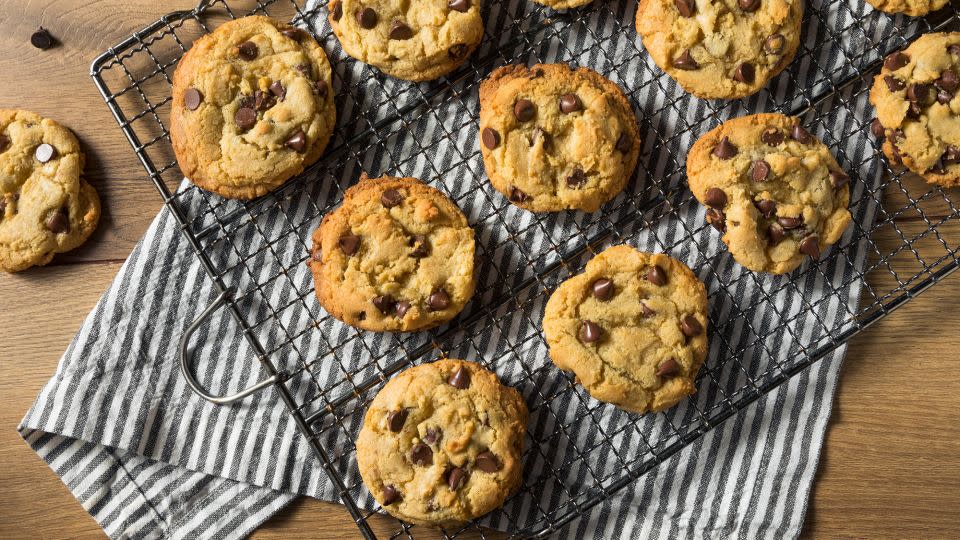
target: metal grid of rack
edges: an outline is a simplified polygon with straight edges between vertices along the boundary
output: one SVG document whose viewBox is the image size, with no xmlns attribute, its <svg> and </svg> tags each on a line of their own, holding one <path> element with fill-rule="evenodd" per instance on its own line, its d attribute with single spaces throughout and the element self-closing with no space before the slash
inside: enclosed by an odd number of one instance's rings
<svg viewBox="0 0 960 540">
<path fill-rule="evenodd" d="M 754 97 L 731 101 L 701 101 L 686 95 L 646 55 L 632 27 L 633 0 L 595 4 L 563 14 L 523 1 L 487 1 L 483 11 L 487 29 L 483 44 L 468 64 L 444 80 L 419 85 L 393 80 L 343 55 L 325 20 L 325 1 L 303 5 L 292 0 L 203 0 L 196 8 L 168 14 L 98 57 L 90 68 L 94 81 L 220 295 L 183 337 L 183 362 L 189 361 L 189 339 L 216 309 L 227 308 L 260 361 L 267 378 L 239 395 L 208 399 L 225 404 L 269 387 L 278 393 L 364 535 L 374 536 L 366 520 L 378 510 L 356 473 L 354 440 L 368 402 L 391 374 L 444 354 L 480 361 L 522 392 L 531 411 L 523 486 L 494 517 L 482 522 L 503 527 L 516 536 L 541 536 L 559 530 L 766 393 L 780 385 L 960 266 L 960 241 L 941 235 L 944 224 L 960 216 L 949 191 L 912 182 L 878 155 L 869 137 L 869 118 L 853 118 L 851 104 L 862 101 L 882 57 L 926 31 L 959 27 L 953 6 L 930 17 L 880 26 L 880 14 L 841 0 L 812 2 L 804 18 L 805 40 L 791 66 Z M 226 19 L 260 12 L 310 28 L 328 53 L 334 66 L 338 127 L 321 161 L 275 192 L 251 202 L 230 201 L 183 183 L 166 133 L 172 72 L 191 42 Z M 545 299 L 561 280 L 579 271 L 592 254 L 616 242 L 664 252 L 686 261 L 709 287 L 712 352 L 698 379 L 699 394 L 666 413 L 637 417 L 591 399 L 547 360 L 539 322 Z M 345 327 L 318 307 L 306 267 L 310 233 L 362 172 L 417 176 L 446 192 L 465 212 L 478 233 L 478 288 L 473 300 L 454 322 L 426 333 L 374 335 Z M 534 215 L 515 208 L 488 185 L 479 156 L 476 86 L 493 67 L 511 62 L 567 62 L 590 66 L 623 86 L 637 111 L 643 142 L 639 168 L 627 190 L 598 212 Z M 685 186 L 683 156 L 696 137 L 729 117 L 768 109 L 800 116 L 809 130 L 825 141 L 852 178 L 852 229 L 822 260 L 782 277 L 757 275 L 734 264 Z M 469 529 L 483 530 L 478 522 L 444 533 L 452 538 Z M 394 535 L 413 537 L 415 529 L 403 523 Z"/>
</svg>

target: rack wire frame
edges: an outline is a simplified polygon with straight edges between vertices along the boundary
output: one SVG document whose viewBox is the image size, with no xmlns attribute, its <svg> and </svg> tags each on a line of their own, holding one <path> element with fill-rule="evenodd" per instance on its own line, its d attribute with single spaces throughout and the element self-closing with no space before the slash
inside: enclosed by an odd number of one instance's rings
<svg viewBox="0 0 960 540">
<path fill-rule="evenodd" d="M 960 267 L 960 245 L 939 230 L 960 214 L 949 193 L 938 187 L 918 188 L 873 151 L 863 161 L 852 161 L 843 144 L 850 136 L 868 141 L 869 118 L 845 119 L 841 133 L 831 133 L 830 123 L 866 90 L 883 57 L 925 32 L 958 28 L 960 13 L 952 6 L 924 19 L 898 18 L 891 33 L 879 36 L 861 7 L 833 0 L 806 9 L 805 29 L 813 17 L 818 34 L 803 44 L 791 66 L 755 97 L 730 101 L 691 101 L 662 73 L 627 91 L 631 99 L 654 94 L 663 97 L 639 114 L 644 145 L 637 174 L 627 191 L 594 215 L 528 215 L 517 221 L 517 209 L 489 189 L 477 156 L 477 113 L 468 103 L 477 85 L 496 64 L 532 60 L 568 61 L 589 52 L 605 75 L 623 83 L 623 65 L 646 57 L 632 30 L 630 0 L 560 13 L 522 2 L 489 1 L 483 9 L 487 27 L 483 45 L 463 69 L 435 83 L 409 84 L 390 79 L 343 56 L 330 32 L 318 32 L 325 17 L 325 0 L 303 7 L 295 0 L 202 0 L 195 8 L 167 14 L 105 52 L 90 67 L 95 84 L 219 294 L 182 337 L 182 360 L 189 377 L 189 339 L 218 309 L 227 308 L 268 376 L 242 393 L 226 398 L 204 395 L 213 402 L 228 403 L 273 386 L 319 460 L 365 538 L 375 537 L 367 520 L 378 511 L 356 475 L 353 442 L 361 415 L 378 388 L 396 372 L 441 354 L 483 349 L 483 341 L 499 336 L 519 378 L 532 415 L 548 415 L 556 428 L 529 434 L 525 460 L 544 458 L 550 445 L 580 427 L 563 421 L 551 407 L 562 400 L 576 403 L 581 424 L 600 433 L 591 444 L 569 445 L 560 465 L 585 467 L 588 478 L 578 487 L 564 481 L 557 467 L 526 477 L 512 500 L 528 498 L 534 517 L 522 522 L 509 503 L 499 515 L 514 537 L 545 536 L 566 526 L 730 417 L 830 353 L 862 331 Z M 194 38 L 215 28 L 215 22 L 254 13 L 268 14 L 309 28 L 332 57 L 339 124 L 322 160 L 272 194 L 250 202 L 228 201 L 189 185 L 175 189 L 182 177 L 174 159 L 165 122 L 173 68 Z M 290 276 L 309 259 L 308 236 L 320 217 L 338 204 L 350 181 L 331 177 L 332 170 L 354 180 L 362 169 L 379 166 L 385 172 L 421 167 L 432 180 L 466 172 L 465 187 L 438 186 L 462 207 L 469 207 L 476 228 L 501 228 L 506 233 L 478 241 L 479 263 L 489 276 L 479 283 L 474 302 L 451 324 L 421 334 L 377 336 L 343 328 L 323 333 L 320 353 L 302 350 L 304 338 L 337 323 L 314 305 L 312 283 L 293 283 Z M 606 244 L 627 242 L 639 233 L 651 235 L 657 251 L 688 254 L 710 290 L 711 304 L 733 305 L 733 310 L 709 315 L 714 352 L 698 378 L 699 395 L 655 421 L 624 414 L 616 430 L 605 430 L 598 420 L 610 407 L 586 397 L 569 375 L 559 374 L 548 363 L 517 362 L 544 341 L 538 318 L 544 296 Z M 684 185 L 683 153 L 696 136 L 729 117 L 765 109 L 799 116 L 829 147 L 862 188 L 850 203 L 857 218 L 847 236 L 821 260 L 784 278 L 767 281 L 753 273 L 711 263 L 723 255 L 705 222 L 694 228 L 678 216 L 701 210 Z M 430 161 L 430 145 L 406 133 L 421 115 L 434 115 L 440 137 L 458 142 L 452 161 Z M 833 324 L 815 315 L 815 330 L 797 336 L 790 323 L 836 300 L 851 283 L 863 286 L 860 304 L 836 303 L 842 311 Z M 818 53 L 827 46 L 843 55 L 846 68 L 828 71 L 818 68 Z M 771 308 L 781 322 L 765 334 L 752 327 L 753 314 Z M 800 284 L 819 277 L 835 286 L 827 295 L 807 299 Z M 588 457 L 603 451 L 616 466 L 613 474 L 591 468 Z M 801 299 L 800 310 L 781 314 L 774 299 L 788 293 Z M 291 300 L 277 305 L 269 292 L 281 282 L 297 288 Z M 790 360 L 777 358 L 769 343 L 785 337 L 794 344 Z M 740 303 L 729 297 L 743 283 L 755 285 L 761 293 Z M 562 502 L 545 508 L 538 498 L 547 485 L 560 490 Z M 525 335 L 507 338 L 506 314 L 530 328 Z M 335 362 L 340 373 L 332 380 L 317 380 L 315 367 Z M 747 325 L 751 339 L 727 342 L 725 328 Z M 292 308 L 311 314 L 310 323 L 293 329 L 289 323 Z M 834 284 L 822 270 L 835 263 L 850 277 Z M 672 238 L 659 238 L 655 225 L 668 221 L 681 230 Z M 286 383 L 298 377 L 312 382 L 308 393 L 294 392 Z M 889 288 L 875 289 L 867 278 L 881 274 L 894 278 Z M 263 277 L 253 265 L 270 259 L 281 270 Z M 615 444 L 628 432 L 640 448 L 626 453 Z M 485 531 L 477 522 L 443 533 L 452 539 L 467 530 Z M 884 250 L 874 238 L 892 234 L 900 245 Z M 613 33 L 580 22 L 612 20 Z M 393 536 L 413 537 L 414 527 L 403 523 Z M 666 119 L 681 124 L 666 137 L 660 136 Z M 812 76 L 799 80 L 797 65 L 806 65 Z M 566 41 L 575 27 L 577 55 Z M 665 161 L 654 157 L 659 148 L 671 149 Z M 262 223 L 281 222 L 277 236 Z M 367 359 L 359 363 L 343 356 L 358 352 Z M 687 103 L 697 106 L 693 116 L 682 114 Z M 478 359 L 489 367 L 503 366 L 494 359 Z M 844 39 L 859 46 L 849 50 L 838 46 Z M 657 70 L 647 58 L 640 69 Z M 538 383 L 554 381 L 544 393 Z M 290 243 L 300 248 L 290 259 Z"/>
</svg>

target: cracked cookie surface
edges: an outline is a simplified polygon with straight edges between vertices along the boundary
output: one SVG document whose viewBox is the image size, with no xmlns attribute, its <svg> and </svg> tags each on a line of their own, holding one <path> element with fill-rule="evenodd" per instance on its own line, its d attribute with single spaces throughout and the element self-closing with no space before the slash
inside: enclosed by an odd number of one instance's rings
<svg viewBox="0 0 960 540">
<path fill-rule="evenodd" d="M 885 58 L 881 71 L 875 78 L 870 94 L 870 101 L 876 107 L 877 119 L 872 127 L 874 134 L 883 137 L 883 152 L 891 162 L 904 165 L 912 171 L 924 177 L 928 182 L 950 187 L 960 185 L 960 101 L 957 97 L 960 86 L 960 32 L 924 34 L 904 50 L 893 53 Z"/>
<path fill-rule="evenodd" d="M 84 158 L 76 138 L 71 131 L 54 121 L 28 111 L 0 109 L 0 269 L 11 272 L 49 263 L 55 255 L 78 247 L 90 236 L 96 227 L 100 216 L 100 203 L 96 190 L 82 178 Z"/>
<path fill-rule="evenodd" d="M 636 18 L 636 26 L 645 47 L 657 65 L 689 92 L 699 97 L 729 99 L 743 97 L 757 92 L 792 61 L 800 42 L 803 2 L 799 0 L 640 0 Z"/>
<path fill-rule="evenodd" d="M 852 219 L 848 207 L 850 195 L 849 178 L 824 144 L 804 129 L 796 118 L 766 113 L 732 119 L 703 135 L 692 147 L 687 157 L 687 170 L 689 186 L 694 195 L 707 209 L 707 219 L 722 235 L 722 239 L 737 262 L 753 271 L 780 274 L 792 271 L 808 257 L 817 260 L 828 247 L 838 241 Z"/>
<path fill-rule="evenodd" d="M 391 378 L 371 402 L 356 443 L 358 468 L 365 484 L 379 504 L 395 517 L 416 524 L 450 526 L 477 518 L 500 506 L 519 485 L 522 473 L 521 458 L 528 415 L 526 404 L 516 390 L 501 384 L 494 373 L 473 362 L 451 359 L 445 359 L 408 369 Z"/>
<path fill-rule="evenodd" d="M 334 317 L 355 327 L 375 331 L 417 331 L 439 325 L 455 317 L 474 293 L 474 233 L 460 209 L 441 192 L 413 178 L 380 177 L 372 179 L 362 175 L 359 183 L 347 190 L 342 205 L 325 216 L 313 236 L 311 267 L 320 304 Z"/>
<path fill-rule="evenodd" d="M 632 412 L 641 413 L 666 409 L 695 391 L 694 380 L 706 357 L 708 348 L 707 327 L 708 300 L 705 286 L 686 265 L 666 255 L 641 252 L 627 245 L 610 247 L 588 262 L 583 273 L 564 281 L 553 293 L 547 303 L 543 325 L 551 359 L 560 369 L 574 371 L 578 381 L 593 397 Z"/>
<path fill-rule="evenodd" d="M 949 0 L 866 0 L 875 8 L 885 12 L 894 14 L 901 13 L 911 16 L 922 16 L 934 11 L 939 10 L 947 4 Z"/>
<path fill-rule="evenodd" d="M 536 212 L 576 209 L 593 212 L 623 189 L 636 166 L 641 144 L 637 122 L 629 103 L 621 88 L 589 68 L 571 69 L 567 64 L 538 64 L 533 66 L 511 65 L 496 69 L 480 86 L 480 145 L 486 170 L 493 186 L 515 205 Z"/>
<path fill-rule="evenodd" d="M 198 39 L 180 61 L 173 82 L 170 135 L 180 169 L 196 185 L 229 198 L 252 199 L 274 190 L 320 157 L 330 138 L 336 119 L 330 65 L 323 50 L 309 33 L 263 16 L 249 16 L 222 24 L 212 33 Z"/>
<path fill-rule="evenodd" d="M 345 52 L 355 59 L 378 68 L 386 74 L 396 78 L 413 81 L 432 80 L 448 73 L 460 65 L 471 55 L 483 38 L 483 23 L 480 0 L 332 0 L 329 5 L 329 21 Z"/>
</svg>

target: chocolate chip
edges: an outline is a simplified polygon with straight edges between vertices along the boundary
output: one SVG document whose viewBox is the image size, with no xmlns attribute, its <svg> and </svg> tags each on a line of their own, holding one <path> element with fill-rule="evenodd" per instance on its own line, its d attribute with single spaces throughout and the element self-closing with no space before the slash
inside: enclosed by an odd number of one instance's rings
<svg viewBox="0 0 960 540">
<path fill-rule="evenodd" d="M 470 0 L 448 0 L 448 8 L 454 11 L 465 12 L 469 10 L 470 6 Z"/>
<path fill-rule="evenodd" d="M 760 0 L 738 0 L 738 5 L 742 11 L 747 12 L 753 12 L 757 10 L 760 6 L 761 2 Z"/>
<path fill-rule="evenodd" d="M 249 107 L 242 107 L 236 111 L 234 119 L 236 124 L 239 129 L 245 131 L 250 129 L 256 124 L 257 118 L 255 110 Z"/>
<path fill-rule="evenodd" d="M 55 158 L 57 154 L 56 149 L 51 145 L 46 143 L 42 143 L 36 147 L 34 157 L 35 155 L 35 159 L 41 163 L 46 163 Z"/>
<path fill-rule="evenodd" d="M 785 238 L 786 234 L 785 230 L 780 224 L 776 222 L 772 222 L 768 227 L 767 232 L 771 244 L 777 244 Z"/>
<path fill-rule="evenodd" d="M 339 21 L 342 17 L 343 12 L 342 9 L 342 2 L 338 1 L 334 1 L 336 2 L 332 2 L 332 13 L 331 13 L 333 21 Z"/>
<path fill-rule="evenodd" d="M 510 191 L 509 199 L 514 202 L 521 203 L 528 201 L 532 197 L 530 197 L 524 192 L 518 188 L 512 187 Z"/>
<path fill-rule="evenodd" d="M 326 82 L 322 81 L 315 81 L 313 85 L 313 90 L 321 99 L 325 99 L 329 92 Z"/>
<path fill-rule="evenodd" d="M 49 215 L 45 222 L 46 227 L 52 232 L 57 234 L 61 233 L 68 232 L 70 228 L 69 220 L 66 208 L 62 208 Z"/>
<path fill-rule="evenodd" d="M 5 211 L 7 206 L 7 202 L 5 198 L 0 198 L 0 220 L 2 220 L 5 216 Z"/>
<path fill-rule="evenodd" d="M 872 135 L 877 139 L 881 139 L 885 138 L 885 130 L 882 124 L 876 117 L 871 123 L 870 127 Z"/>
<path fill-rule="evenodd" d="M 411 38 L 414 34 L 412 29 L 405 23 L 399 20 L 394 20 L 391 24 L 389 35 L 389 39 L 400 40 L 405 40 Z"/>
<path fill-rule="evenodd" d="M 952 92 L 942 89 L 938 89 L 936 96 L 937 102 L 944 105 L 949 104 L 953 100 L 954 96 Z"/>
<path fill-rule="evenodd" d="M 438 427 L 431 426 L 426 429 L 423 439 L 427 444 L 433 444 L 437 443 L 440 439 L 442 435 L 442 429 Z"/>
<path fill-rule="evenodd" d="M 652 316 L 656 314 L 656 312 L 648 306 L 645 302 L 641 301 L 640 304 L 641 311 L 644 316 L 644 317 L 648 317 Z"/>
<path fill-rule="evenodd" d="M 907 112 L 907 116 L 915 119 L 919 118 L 922 112 L 922 106 L 918 103 L 914 102 L 910 102 Z"/>
<path fill-rule="evenodd" d="M 681 70 L 695 70 L 699 69 L 699 65 L 692 56 L 689 49 L 687 49 L 679 56 L 672 61 L 673 68 L 674 67 Z"/>
<path fill-rule="evenodd" d="M 255 106 L 255 100 L 254 96 L 245 96 L 241 95 L 238 104 L 238 108 L 249 108 L 253 109 Z"/>
<path fill-rule="evenodd" d="M 360 321 L 364 321 L 366 318 L 366 313 L 365 311 L 361 311 L 356 314 L 356 318 Z"/>
<path fill-rule="evenodd" d="M 413 235 L 410 240 L 409 245 L 414 248 L 410 255 L 415 258 L 425 258 L 429 253 L 429 249 L 430 247 L 426 235 Z"/>
<path fill-rule="evenodd" d="M 447 381 L 452 386 L 458 389 L 467 389 L 470 385 L 471 379 L 469 371 L 465 367 L 461 367 L 451 374 Z"/>
<path fill-rule="evenodd" d="M 757 209 L 764 217 L 769 219 L 775 214 L 777 205 L 775 201 L 767 199 L 760 199 L 762 200 L 754 201 L 754 205 Z"/>
<path fill-rule="evenodd" d="M 189 110 L 196 110 L 203 100 L 203 94 L 195 88 L 188 88 L 183 95 L 184 106 Z"/>
<path fill-rule="evenodd" d="M 376 25 L 378 21 L 378 17 L 376 11 L 370 7 L 366 7 L 356 12 L 355 16 L 357 21 L 361 28 L 370 29 Z"/>
<path fill-rule="evenodd" d="M 304 37 L 304 33 L 301 29 L 297 28 L 285 28 L 281 33 L 288 38 L 296 41 L 300 41 Z"/>
<path fill-rule="evenodd" d="M 581 341 L 585 343 L 590 343 L 598 341 L 602 334 L 602 330 L 600 326 L 593 322 L 588 320 L 585 320 L 581 322 L 578 333 L 578 336 Z"/>
<path fill-rule="evenodd" d="M 948 53 L 955 55 L 960 56 L 960 45 L 954 44 L 950 44 L 952 45 L 947 46 L 947 49 Z"/>
<path fill-rule="evenodd" d="M 256 110 L 263 111 L 273 107 L 276 103 L 276 98 L 268 93 L 258 90 L 254 93 L 254 107 Z"/>
<path fill-rule="evenodd" d="M 678 375 L 680 372 L 680 367 L 676 360 L 672 358 L 670 358 L 661 363 L 657 370 L 656 375 L 660 377 L 672 377 Z"/>
<path fill-rule="evenodd" d="M 849 176 L 843 171 L 836 170 L 838 171 L 830 171 L 830 176 L 832 185 L 835 189 L 839 189 L 846 185 L 849 181 Z"/>
<path fill-rule="evenodd" d="M 532 101 L 525 99 L 518 99 L 515 104 L 514 109 L 514 114 L 518 121 L 525 122 L 533 119 L 536 113 L 536 107 Z"/>
<path fill-rule="evenodd" d="M 775 33 L 766 38 L 763 45 L 763 50 L 769 54 L 780 54 L 783 50 L 786 40 L 784 35 L 779 33 Z"/>
<path fill-rule="evenodd" d="M 553 139 L 551 135 L 541 127 L 538 127 L 534 130 L 531 141 L 531 146 L 535 144 L 538 141 L 542 141 L 542 147 L 544 151 L 548 152 L 552 150 L 553 143 Z"/>
<path fill-rule="evenodd" d="M 709 224 L 722 234 L 726 231 L 725 213 L 721 210 L 714 208 L 709 208 L 706 213 L 707 220 Z"/>
<path fill-rule="evenodd" d="M 402 319 L 412 306 L 412 304 L 408 301 L 398 301 L 395 307 L 395 314 L 398 318 Z"/>
<path fill-rule="evenodd" d="M 674 3 L 680 15 L 687 18 L 692 17 L 695 12 L 696 7 L 695 3 L 691 0 L 674 0 Z"/>
<path fill-rule="evenodd" d="M 667 277 L 666 272 L 656 265 L 653 265 L 647 272 L 645 277 L 649 281 L 654 284 L 658 286 L 663 286 L 667 284 Z"/>
<path fill-rule="evenodd" d="M 782 143 L 785 139 L 785 135 L 778 128 L 770 127 L 765 130 L 761 135 L 761 141 L 770 146 L 776 146 Z"/>
<path fill-rule="evenodd" d="M 753 65 L 749 63 L 740 63 L 736 69 L 733 78 L 738 81 L 743 83 L 750 84 L 755 80 L 755 69 Z"/>
<path fill-rule="evenodd" d="M 771 171 L 770 165 L 765 160 L 757 160 L 752 163 L 751 170 L 751 179 L 755 182 L 762 182 L 768 179 Z"/>
<path fill-rule="evenodd" d="M 258 55 L 258 48 L 256 44 L 251 41 L 246 41 L 238 46 L 238 54 L 240 58 L 244 60 L 249 61 L 256 59 Z"/>
<path fill-rule="evenodd" d="M 383 500 L 383 505 L 387 506 L 396 502 L 402 500 L 402 498 L 398 490 L 392 485 L 384 485 Z"/>
<path fill-rule="evenodd" d="M 309 79 L 313 79 L 312 68 L 310 64 L 298 64 L 294 67 L 298 72 L 302 74 L 305 78 Z"/>
<path fill-rule="evenodd" d="M 890 71 L 896 71 L 909 63 L 910 57 L 906 54 L 902 52 L 895 52 L 886 57 L 883 66 Z"/>
<path fill-rule="evenodd" d="M 396 189 L 391 188 L 384 191 L 381 195 L 380 199 L 383 206 L 387 208 L 391 208 L 402 203 L 405 197 Z"/>
<path fill-rule="evenodd" d="M 630 153 L 632 146 L 631 138 L 626 132 L 622 132 L 615 145 L 616 150 L 620 151 L 621 153 L 626 154 Z"/>
<path fill-rule="evenodd" d="M 488 149 L 492 150 L 499 146 L 500 142 L 500 134 L 496 130 L 492 128 L 487 127 L 482 130 L 481 135 L 481 139 L 483 143 Z"/>
<path fill-rule="evenodd" d="M 477 455 L 475 459 L 475 467 L 480 470 L 487 473 L 493 473 L 499 471 L 502 466 L 496 455 L 489 451 L 485 451 Z"/>
<path fill-rule="evenodd" d="M 929 105 L 933 100 L 932 89 L 931 85 L 923 83 L 913 83 L 908 86 L 905 95 L 908 101 L 922 105 Z"/>
<path fill-rule="evenodd" d="M 890 92 L 897 92 L 905 88 L 905 83 L 892 75 L 888 75 L 884 77 L 884 81 L 888 88 Z"/>
<path fill-rule="evenodd" d="M 791 132 L 791 138 L 798 142 L 802 144 L 807 144 L 811 143 L 813 139 L 812 135 L 799 124 L 799 121 L 793 124 Z"/>
<path fill-rule="evenodd" d="M 577 166 L 566 179 L 566 183 L 567 187 L 574 189 L 582 187 L 587 181 L 586 175 L 582 169 Z"/>
<path fill-rule="evenodd" d="M 410 457 L 411 462 L 415 465 L 426 466 L 432 465 L 433 461 L 433 450 L 427 445 L 421 442 L 414 445 L 411 450 Z"/>
<path fill-rule="evenodd" d="M 713 187 L 706 190 L 704 197 L 704 201 L 708 206 L 721 209 L 725 207 L 728 201 L 728 198 L 726 194 L 722 189 Z"/>
<path fill-rule="evenodd" d="M 447 473 L 447 482 L 450 490 L 455 491 L 462 487 L 465 483 L 467 478 L 467 472 L 462 468 L 458 467 L 454 467 Z"/>
<path fill-rule="evenodd" d="M 602 301 L 606 301 L 612 298 L 614 293 L 614 286 L 612 280 L 601 278 L 593 282 L 592 289 L 594 297 Z"/>
<path fill-rule="evenodd" d="M 269 87 L 270 93 L 275 96 L 282 102 L 285 98 L 286 94 L 286 90 L 283 85 L 280 81 L 274 81 Z"/>
<path fill-rule="evenodd" d="M 727 136 L 724 136 L 712 151 L 713 155 L 721 159 L 726 160 L 735 156 L 738 152 L 737 147 L 731 142 Z"/>
<path fill-rule="evenodd" d="M 940 88 L 952 92 L 956 90 L 960 85 L 960 77 L 959 79 L 956 72 L 952 69 L 948 69 L 943 71 L 939 79 L 934 83 Z"/>
<path fill-rule="evenodd" d="M 408 416 L 408 411 L 405 409 L 401 409 L 396 411 L 392 411 L 388 413 L 387 420 L 388 428 L 393 432 L 397 433 L 401 431 Z"/>
<path fill-rule="evenodd" d="M 360 237 L 349 233 L 342 236 L 338 239 L 338 245 L 343 253 L 348 256 L 353 255 L 358 250 L 360 242 Z"/>
<path fill-rule="evenodd" d="M 681 330 L 686 337 L 693 337 L 703 333 L 703 325 L 692 315 L 688 314 L 682 319 L 680 324 Z"/>
<path fill-rule="evenodd" d="M 785 229 L 789 230 L 798 228 L 802 225 L 804 221 L 802 216 L 792 217 L 785 216 L 781 216 L 777 218 L 777 222 Z"/>
<path fill-rule="evenodd" d="M 305 133 L 301 130 L 299 130 L 288 138 L 285 145 L 292 150 L 299 153 L 304 153 L 306 146 L 306 142 L 307 142 Z"/>
<path fill-rule="evenodd" d="M 799 251 L 814 260 L 819 260 L 820 256 L 820 248 L 817 234 L 811 234 L 802 239 L 799 245 Z"/>
<path fill-rule="evenodd" d="M 395 312 L 396 302 L 392 296 L 388 295 L 378 295 L 371 300 L 373 304 L 379 311 L 385 315 L 390 314 Z"/>
<path fill-rule="evenodd" d="M 54 41 L 52 36 L 47 29 L 41 27 L 32 34 L 30 40 L 32 45 L 37 48 L 43 50 L 50 49 L 53 45 Z"/>
<path fill-rule="evenodd" d="M 582 103 L 578 95 L 573 93 L 569 93 L 562 96 L 559 101 L 559 107 L 562 112 L 567 114 L 579 111 L 583 109 Z"/>
<path fill-rule="evenodd" d="M 468 49 L 467 45 L 463 44 L 456 44 L 451 46 L 448 50 L 448 56 L 453 59 L 459 59 L 463 57 L 467 54 Z"/>
<path fill-rule="evenodd" d="M 945 164 L 955 164 L 960 162 L 960 147 L 949 145 L 941 157 Z"/>
<path fill-rule="evenodd" d="M 451 302 L 449 294 L 444 289 L 438 289 L 429 296 L 428 303 L 432 311 L 440 311 L 448 308 Z"/>
</svg>

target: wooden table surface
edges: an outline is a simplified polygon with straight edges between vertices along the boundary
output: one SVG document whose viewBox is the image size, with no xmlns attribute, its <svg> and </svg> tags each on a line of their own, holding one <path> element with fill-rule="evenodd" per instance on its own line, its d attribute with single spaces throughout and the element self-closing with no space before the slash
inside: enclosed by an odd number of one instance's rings
<svg viewBox="0 0 960 540">
<path fill-rule="evenodd" d="M 16 275 L 0 275 L 0 504 L 0 537 L 64 538 L 101 537 L 103 533 L 60 481 L 17 435 L 15 428 L 45 381 L 52 375 L 63 350 L 160 207 L 160 200 L 87 75 L 90 62 L 97 54 L 166 11 L 191 6 L 194 1 L 108 0 L 0 0 L 0 107 L 29 109 L 61 121 L 77 133 L 88 156 L 86 175 L 102 196 L 104 211 L 99 229 L 84 247 L 56 258 L 51 265 Z M 960 288 L 960 275 L 949 278 L 851 341 L 807 518 L 804 534 L 827 537 L 958 537 L 960 528 L 960 309 L 956 309 Z M 258 530 L 255 537 L 340 537 L 354 530 L 346 510 L 336 505 L 301 498 Z M 29 45 L 30 34 L 40 25 L 49 28 L 62 45 L 40 52 Z M 940 231 L 956 245 L 960 227 L 954 224 Z M 889 276 L 870 277 L 877 290 L 890 289 Z M 893 233 L 881 235 L 877 243 L 890 249 L 897 241 Z M 897 222 L 905 232 L 920 225 L 914 217 Z M 374 524 L 385 533 L 393 523 L 385 517 Z"/>
</svg>

